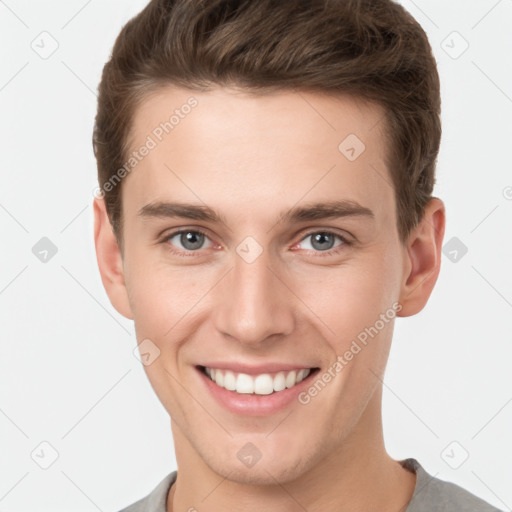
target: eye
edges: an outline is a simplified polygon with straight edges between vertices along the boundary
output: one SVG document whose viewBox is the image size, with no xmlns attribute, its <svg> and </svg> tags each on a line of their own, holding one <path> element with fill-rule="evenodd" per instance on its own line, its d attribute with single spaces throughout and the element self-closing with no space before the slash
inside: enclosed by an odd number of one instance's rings
<svg viewBox="0 0 512 512">
<path fill-rule="evenodd" d="M 308 233 L 298 244 L 304 244 L 304 241 L 310 240 L 310 242 L 305 244 L 305 250 L 312 250 L 315 252 L 329 252 L 329 254 L 336 253 L 339 249 L 335 249 L 341 246 L 350 245 L 350 242 L 342 236 L 336 233 L 328 231 L 317 231 Z M 336 244 L 336 239 L 340 242 Z"/>
<path fill-rule="evenodd" d="M 216 246 L 203 231 L 196 229 L 181 229 L 181 230 L 173 232 L 166 236 L 163 241 L 172 252 L 178 255 L 185 256 L 205 248 Z M 325 256 L 331 255 L 343 249 L 343 247 L 351 245 L 351 242 L 344 237 L 336 233 L 329 231 L 315 231 L 306 234 L 296 246 L 305 245 L 304 249 L 318 253 L 326 253 Z"/>
<path fill-rule="evenodd" d="M 169 244 L 172 246 L 177 246 L 179 250 L 175 250 L 171 248 L 174 252 L 179 253 L 188 251 L 195 252 L 199 249 L 202 249 L 206 239 L 209 241 L 209 239 L 205 233 L 199 230 L 185 229 L 171 233 L 165 237 L 164 242 Z M 212 245 L 210 240 L 210 246 Z"/>
</svg>

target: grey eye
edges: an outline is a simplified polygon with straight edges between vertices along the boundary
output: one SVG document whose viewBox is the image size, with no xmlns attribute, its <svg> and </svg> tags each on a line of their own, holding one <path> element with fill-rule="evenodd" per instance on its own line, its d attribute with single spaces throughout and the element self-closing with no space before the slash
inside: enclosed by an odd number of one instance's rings
<svg viewBox="0 0 512 512">
<path fill-rule="evenodd" d="M 335 240 L 338 239 L 342 241 L 336 245 L 341 245 L 343 241 L 342 237 L 333 233 L 325 232 L 319 232 L 315 233 L 310 233 L 304 238 L 302 244 L 304 241 L 311 240 L 310 247 L 304 247 L 309 250 L 311 248 L 316 251 L 326 251 L 331 249 L 335 246 Z"/>
<path fill-rule="evenodd" d="M 182 249 L 193 251 L 199 249 L 203 246 L 204 242 L 207 238 L 204 234 L 197 231 L 187 230 L 176 233 L 168 238 L 171 243 L 175 244 L 177 243 L 172 240 L 177 238 Z"/>
</svg>

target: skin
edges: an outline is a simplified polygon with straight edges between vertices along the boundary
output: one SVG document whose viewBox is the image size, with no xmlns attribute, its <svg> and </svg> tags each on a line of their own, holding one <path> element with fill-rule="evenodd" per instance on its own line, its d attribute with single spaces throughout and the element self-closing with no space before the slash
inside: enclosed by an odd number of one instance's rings
<svg viewBox="0 0 512 512">
<path fill-rule="evenodd" d="M 214 401 L 204 387 L 194 366 L 207 358 L 248 362 L 284 361 L 307 367 L 329 368 L 365 327 L 371 326 L 398 301 L 402 307 L 397 316 L 412 316 L 424 308 L 439 274 L 445 223 L 444 203 L 435 197 L 428 203 L 422 220 L 403 245 L 398 236 L 394 192 L 386 162 L 387 151 L 382 108 L 350 97 L 284 91 L 258 96 L 239 90 L 219 87 L 207 92 L 194 92 L 169 86 L 148 97 L 136 111 L 130 140 L 135 150 L 158 125 L 193 94 L 199 104 L 127 176 L 122 184 L 124 250 L 121 254 L 108 220 L 103 199 L 94 199 L 95 243 L 102 281 L 115 309 L 134 321 L 138 343 L 148 338 L 160 349 L 160 356 L 144 368 L 154 389 L 170 416 L 179 475 L 167 502 L 167 510 L 249 511 L 400 511 L 411 500 L 416 478 L 385 452 L 381 417 L 382 381 L 392 338 L 394 320 L 389 321 L 321 392 L 306 405 L 296 401 L 278 413 L 257 417 L 233 414 Z M 280 224 L 279 216 L 294 207 L 329 200 L 350 200 L 372 210 L 375 217 L 350 216 Z M 225 222 L 139 216 L 141 207 L 159 201 L 173 201 L 210 206 L 222 214 Z M 170 234 L 180 228 L 201 229 L 208 234 L 201 248 L 189 250 Z M 356 134 L 367 148 L 355 161 L 349 161 L 337 147 L 350 134 Z M 249 265 L 235 249 L 249 235 L 262 247 L 262 253 Z M 250 468 L 241 463 L 236 453 L 249 441 L 261 452 L 261 460 Z M 332 248 L 322 251 L 310 235 L 328 230 L 353 242 L 349 245 L 334 236 Z"/>
</svg>

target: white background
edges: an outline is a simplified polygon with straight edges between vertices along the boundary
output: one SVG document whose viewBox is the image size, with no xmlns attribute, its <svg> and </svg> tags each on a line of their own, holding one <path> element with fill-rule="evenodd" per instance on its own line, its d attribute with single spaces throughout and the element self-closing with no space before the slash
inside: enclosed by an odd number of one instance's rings
<svg viewBox="0 0 512 512">
<path fill-rule="evenodd" d="M 1 154 L 0 223 L 1 241 L 0 264 L 0 511 L 116 511 L 149 493 L 165 475 L 176 468 L 168 416 L 151 388 L 142 367 L 131 351 L 137 346 L 132 324 L 112 308 L 100 281 L 93 246 L 92 192 L 97 184 L 91 137 L 96 106 L 96 89 L 102 69 L 121 26 L 147 3 L 143 0 L 66 0 L 54 1 L 0 0 L 0 134 Z M 443 199 L 448 210 L 445 243 L 455 236 L 469 249 L 455 264 L 445 255 L 437 285 L 426 308 L 414 318 L 398 319 L 384 389 L 384 426 L 387 449 L 394 458 L 416 457 L 430 474 L 457 483 L 503 510 L 512 508 L 512 241 L 512 178 L 510 150 L 512 143 L 512 0 L 451 1 L 403 0 L 403 4 L 428 32 L 442 79 L 443 135 L 435 194 Z M 31 251 L 42 237 L 49 237 L 59 252 L 44 264 Z M 56 462 L 45 471 L 31 457 L 31 452 L 52 454 L 42 441 L 50 443 L 59 454 Z M 58 44 L 57 51 L 44 60 L 30 47 L 45 37 L 45 48 L 52 48 L 45 30 Z M 458 469 L 450 468 L 463 458 L 470 455 Z M 470 47 L 460 56 L 466 40 Z"/>
</svg>

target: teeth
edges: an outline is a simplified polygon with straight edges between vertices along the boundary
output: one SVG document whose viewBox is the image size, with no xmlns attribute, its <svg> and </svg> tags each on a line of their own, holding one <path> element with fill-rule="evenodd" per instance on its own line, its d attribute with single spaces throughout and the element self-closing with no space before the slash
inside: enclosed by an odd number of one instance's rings
<svg viewBox="0 0 512 512">
<path fill-rule="evenodd" d="M 287 374 L 285 382 L 286 382 L 286 386 L 287 388 L 291 388 L 296 382 L 296 372 L 294 371 L 292 371 Z"/>
<path fill-rule="evenodd" d="M 306 376 L 307 376 L 308 372 L 309 371 L 305 369 L 301 369 L 298 374 L 297 377 L 297 382 L 303 381 Z"/>
<path fill-rule="evenodd" d="M 253 378 L 248 375 L 244 374 L 239 374 L 236 381 L 236 393 L 250 394 L 254 392 L 254 382 Z"/>
<path fill-rule="evenodd" d="M 274 392 L 273 385 L 273 378 L 267 374 L 259 375 L 254 379 L 254 393 L 262 395 L 266 395 L 270 394 Z"/>
<path fill-rule="evenodd" d="M 289 372 L 279 372 L 273 375 L 267 374 L 261 374 L 254 377 L 250 375 L 241 373 L 236 374 L 231 371 L 226 371 L 218 369 L 205 368 L 205 373 L 219 386 L 231 391 L 235 391 L 241 394 L 249 394 L 268 395 L 294 386 L 306 378 L 310 373 L 312 369 L 302 369 L 297 371 L 293 370 Z"/>
<path fill-rule="evenodd" d="M 225 389 L 233 391 L 236 390 L 237 384 L 237 380 L 233 372 L 229 371 L 226 371 L 224 375 L 224 385 Z"/>
<path fill-rule="evenodd" d="M 273 385 L 274 391 L 280 391 L 285 389 L 286 387 L 286 380 L 285 373 L 283 372 L 279 372 L 274 378 L 274 379 Z"/>
</svg>

